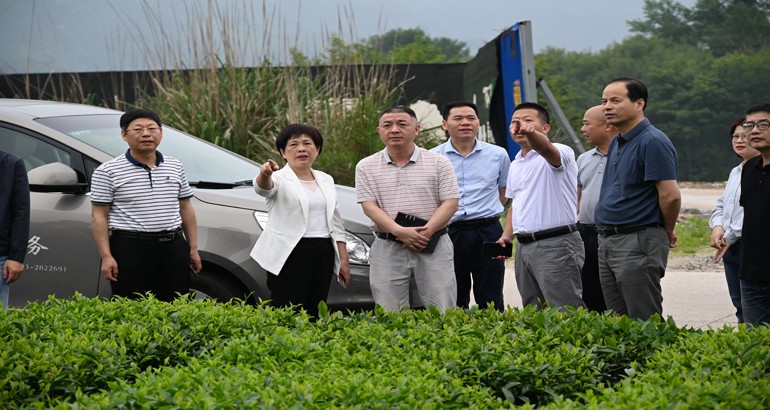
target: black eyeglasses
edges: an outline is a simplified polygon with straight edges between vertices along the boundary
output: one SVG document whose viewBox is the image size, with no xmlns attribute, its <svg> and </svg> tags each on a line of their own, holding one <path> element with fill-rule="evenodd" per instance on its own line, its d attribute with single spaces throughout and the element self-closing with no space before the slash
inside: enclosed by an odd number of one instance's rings
<svg viewBox="0 0 770 410">
<path fill-rule="evenodd" d="M 770 128 L 770 121 L 766 120 L 762 120 L 755 122 L 751 122 L 747 121 L 742 124 L 741 125 L 744 131 L 748 132 L 753 130 L 755 126 L 761 131 L 764 131 Z"/>
</svg>

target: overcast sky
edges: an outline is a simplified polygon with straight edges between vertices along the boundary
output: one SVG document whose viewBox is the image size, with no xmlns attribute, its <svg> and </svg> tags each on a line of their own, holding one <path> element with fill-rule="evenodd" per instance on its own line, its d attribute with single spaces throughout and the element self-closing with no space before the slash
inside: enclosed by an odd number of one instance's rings
<svg viewBox="0 0 770 410">
<path fill-rule="evenodd" d="M 643 18 L 643 0 L 383 0 L 263 0 L 169 0 L 0 0 L 0 73 L 128 70 L 154 68 L 147 61 L 160 36 L 168 45 L 155 48 L 165 50 L 170 47 L 185 53 L 185 37 L 196 32 L 194 17 L 205 15 L 212 4 L 236 19 L 233 23 L 243 30 L 237 37 L 250 50 L 262 50 L 275 59 L 286 59 L 288 47 L 297 47 L 309 54 L 322 49 L 329 33 L 339 33 L 347 40 L 358 40 L 396 28 L 421 28 L 432 37 L 446 37 L 466 42 L 473 56 L 481 46 L 518 21 L 531 20 L 535 52 L 549 46 L 575 51 L 598 51 L 629 36 L 627 21 Z M 266 32 L 270 34 L 269 46 L 262 47 Z M 696 0 L 678 0 L 691 6 Z M 268 16 L 262 15 L 263 3 Z"/>
</svg>

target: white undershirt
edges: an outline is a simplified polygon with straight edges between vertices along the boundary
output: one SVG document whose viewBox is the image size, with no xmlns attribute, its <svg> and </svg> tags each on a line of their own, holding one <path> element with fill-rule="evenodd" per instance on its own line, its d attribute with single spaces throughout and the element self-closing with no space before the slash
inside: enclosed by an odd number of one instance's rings
<svg viewBox="0 0 770 410">
<path fill-rule="evenodd" d="M 307 229 L 303 237 L 308 238 L 326 238 L 330 237 L 330 231 L 326 215 L 326 200 L 325 196 L 318 186 L 315 180 L 308 181 L 300 180 L 305 190 L 309 204 L 309 209 L 307 219 Z"/>
</svg>

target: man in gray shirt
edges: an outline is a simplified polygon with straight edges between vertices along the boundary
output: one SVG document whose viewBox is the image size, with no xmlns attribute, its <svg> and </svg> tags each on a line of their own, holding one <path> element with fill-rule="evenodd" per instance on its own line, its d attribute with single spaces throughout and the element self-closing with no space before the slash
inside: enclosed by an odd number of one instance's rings
<svg viewBox="0 0 770 410">
<path fill-rule="evenodd" d="M 594 106 L 585 112 L 581 131 L 588 143 L 596 147 L 580 155 L 577 160 L 578 172 L 578 226 L 585 249 L 585 260 L 581 273 L 583 289 L 582 298 L 587 308 L 599 312 L 605 311 L 606 307 L 599 277 L 598 254 L 598 237 L 595 227 L 594 210 L 599 198 L 608 148 L 613 136 L 617 133 L 617 129 L 608 123 L 604 116 L 601 106 Z"/>
</svg>

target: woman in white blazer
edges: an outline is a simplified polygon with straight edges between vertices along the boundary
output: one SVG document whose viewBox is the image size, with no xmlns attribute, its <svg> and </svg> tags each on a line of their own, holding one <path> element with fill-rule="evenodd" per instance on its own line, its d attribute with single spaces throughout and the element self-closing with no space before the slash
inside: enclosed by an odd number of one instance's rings
<svg viewBox="0 0 770 410">
<path fill-rule="evenodd" d="M 262 165 L 259 173 L 254 179 L 255 192 L 266 198 L 269 218 L 266 226 L 250 254 L 268 273 L 267 284 L 271 292 L 271 305 L 277 307 L 300 305 L 315 318 L 318 314 L 318 303 L 327 298 L 332 276 L 337 275 L 339 281 L 346 285 L 350 279 L 350 271 L 343 226 L 339 210 L 333 178 L 328 174 L 312 169 L 313 163 L 322 150 L 323 138 L 319 130 L 311 126 L 303 124 L 292 124 L 281 130 L 276 139 L 276 147 L 288 164 L 281 169 L 272 158 Z"/>
</svg>

